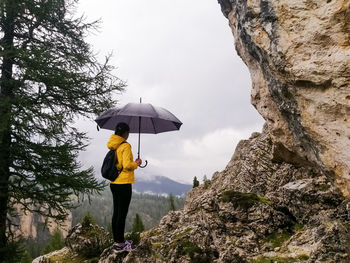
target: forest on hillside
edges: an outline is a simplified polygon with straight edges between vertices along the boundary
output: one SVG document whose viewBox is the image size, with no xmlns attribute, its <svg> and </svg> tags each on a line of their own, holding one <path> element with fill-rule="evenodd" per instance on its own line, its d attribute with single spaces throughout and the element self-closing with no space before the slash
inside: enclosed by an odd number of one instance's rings
<svg viewBox="0 0 350 263">
<path fill-rule="evenodd" d="M 133 192 L 126 223 L 126 231 L 130 231 L 133 219 L 135 217 L 136 213 L 140 215 L 146 230 L 151 228 L 159 223 L 160 219 L 170 210 L 169 196 L 153 195 Z M 73 226 L 80 222 L 87 213 L 90 213 L 95 220 L 97 224 L 108 229 L 110 224 L 113 210 L 113 204 L 112 195 L 108 187 L 100 194 L 92 196 L 90 201 L 86 200 L 79 204 L 80 206 L 72 210 L 72 224 Z M 185 198 L 181 197 L 173 196 L 175 208 L 176 210 L 182 208 L 184 204 Z"/>
</svg>

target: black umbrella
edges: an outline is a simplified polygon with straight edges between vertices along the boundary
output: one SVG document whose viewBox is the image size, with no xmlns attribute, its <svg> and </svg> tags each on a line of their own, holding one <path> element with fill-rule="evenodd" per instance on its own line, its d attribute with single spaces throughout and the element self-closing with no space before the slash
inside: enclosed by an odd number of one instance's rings
<svg viewBox="0 0 350 263">
<path fill-rule="evenodd" d="M 124 122 L 128 124 L 130 128 L 130 133 L 139 133 L 138 148 L 138 158 L 140 158 L 140 134 L 142 133 L 155 134 L 170 131 L 179 130 L 182 124 L 183 123 L 172 114 L 172 113 L 165 109 L 160 107 L 156 107 L 150 104 L 146 103 L 141 103 L 141 98 L 139 103 L 127 103 L 124 107 L 120 108 L 112 108 L 104 112 L 97 118 L 95 120 L 100 128 L 114 130 L 116 126 L 120 122 Z M 147 160 L 146 163 L 142 168 L 147 167 Z"/>
</svg>

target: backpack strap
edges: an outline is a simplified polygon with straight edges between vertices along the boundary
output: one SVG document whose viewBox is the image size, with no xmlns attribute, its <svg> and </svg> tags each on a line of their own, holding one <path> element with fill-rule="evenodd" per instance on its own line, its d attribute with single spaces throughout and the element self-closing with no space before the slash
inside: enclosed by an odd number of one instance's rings
<svg viewBox="0 0 350 263">
<path fill-rule="evenodd" d="M 119 163 L 119 160 L 117 158 L 117 149 L 123 144 L 128 142 L 124 141 L 116 148 L 115 153 L 115 160 L 118 160 Z M 123 167 L 122 167 L 120 171 L 124 170 L 123 169 Z"/>
</svg>

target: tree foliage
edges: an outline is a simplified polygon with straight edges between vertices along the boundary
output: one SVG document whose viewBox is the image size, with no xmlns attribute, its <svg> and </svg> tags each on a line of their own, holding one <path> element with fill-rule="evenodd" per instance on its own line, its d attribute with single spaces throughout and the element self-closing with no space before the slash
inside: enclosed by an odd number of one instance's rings
<svg viewBox="0 0 350 263">
<path fill-rule="evenodd" d="M 132 232 L 138 232 L 140 233 L 144 231 L 145 229 L 144 225 L 140 216 L 137 212 L 136 214 L 133 222 L 132 228 Z"/>
<path fill-rule="evenodd" d="M 133 193 L 126 221 L 125 229 L 127 232 L 132 231 L 132 226 L 134 219 L 137 213 L 141 218 L 146 230 L 147 230 L 159 224 L 160 220 L 169 210 L 169 204 L 168 197 L 162 196 L 137 193 Z M 77 223 L 81 222 L 88 210 L 93 217 L 98 225 L 103 226 L 111 232 L 111 221 L 113 209 L 112 210 L 113 204 L 112 195 L 108 187 L 100 196 L 94 194 L 91 198 L 91 202 L 88 200 L 84 200 L 79 207 L 72 210 L 72 225 L 76 225 Z M 179 208 L 183 207 L 185 198 L 175 196 L 174 199 L 175 207 Z"/>
<path fill-rule="evenodd" d="M 176 210 L 175 205 L 175 199 L 173 194 L 169 194 L 168 200 L 169 204 L 169 209 L 170 211 L 174 211 Z"/>
<path fill-rule="evenodd" d="M 75 10 L 77 0 L 0 0 L 0 7 L 0 160 L 0 247 L 5 246 L 11 236 L 10 227 L 13 218 L 17 217 L 16 208 L 41 214 L 62 221 L 67 215 L 67 210 L 72 208 L 72 195 L 80 196 L 102 190 L 103 185 L 94 178 L 92 168 L 84 169 L 77 160 L 78 153 L 86 148 L 87 136 L 74 127 L 74 122 L 78 116 L 93 117 L 115 104 L 112 95 L 114 91 L 122 90 L 124 84 L 112 74 L 113 67 L 109 65 L 107 57 L 104 63 L 99 63 L 90 46 L 84 39 L 89 32 L 96 29 L 96 22 L 87 23 L 83 17 L 76 17 Z"/>
<path fill-rule="evenodd" d="M 82 227 L 83 229 L 87 229 L 94 225 L 96 225 L 96 222 L 92 215 L 91 216 L 90 212 L 87 212 L 87 213 L 84 217 L 82 221 Z"/>
<path fill-rule="evenodd" d="M 194 188 L 198 187 L 200 183 L 199 182 L 196 176 L 195 176 L 193 180 L 193 188 Z"/>
<path fill-rule="evenodd" d="M 49 242 L 43 251 L 43 254 L 47 254 L 53 251 L 58 250 L 59 250 L 65 246 L 65 243 L 63 235 L 61 231 L 57 228 L 56 228 L 49 241 Z"/>
<path fill-rule="evenodd" d="M 127 234 L 127 239 L 133 240 L 132 241 L 133 243 L 137 245 L 140 242 L 141 238 L 140 233 L 144 231 L 145 229 L 144 225 L 140 216 L 137 212 L 133 221 L 131 233 L 128 236 Z"/>
<path fill-rule="evenodd" d="M 23 253 L 20 263 L 31 263 L 33 260 L 29 252 L 27 250 Z"/>
</svg>

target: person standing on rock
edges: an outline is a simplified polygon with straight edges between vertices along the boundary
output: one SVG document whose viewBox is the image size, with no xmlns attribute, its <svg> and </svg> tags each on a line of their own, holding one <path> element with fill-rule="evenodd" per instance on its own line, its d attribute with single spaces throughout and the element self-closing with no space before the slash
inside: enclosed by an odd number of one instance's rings
<svg viewBox="0 0 350 263">
<path fill-rule="evenodd" d="M 130 144 L 126 142 L 129 136 L 130 127 L 125 123 L 118 123 L 115 129 L 115 134 L 112 134 L 107 144 L 108 148 L 116 151 L 118 161 L 117 168 L 122 170 L 117 179 L 110 182 L 110 187 L 113 197 L 113 205 L 112 228 L 114 243 L 113 249 L 118 250 L 126 250 L 135 249 L 135 247 L 129 240 L 125 240 L 124 235 L 126 219 L 132 194 L 132 185 L 135 181 L 134 176 L 134 170 L 142 164 L 142 160 L 137 158 L 134 162 Z"/>
</svg>

